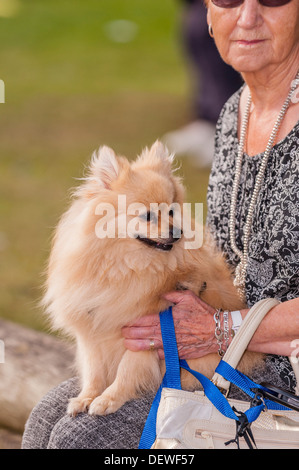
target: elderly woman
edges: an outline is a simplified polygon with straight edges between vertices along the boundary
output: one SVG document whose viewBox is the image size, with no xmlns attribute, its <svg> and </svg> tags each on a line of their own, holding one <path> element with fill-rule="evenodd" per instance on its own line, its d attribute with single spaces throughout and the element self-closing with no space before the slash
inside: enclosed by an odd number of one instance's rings
<svg viewBox="0 0 299 470">
<path fill-rule="evenodd" d="M 245 84 L 225 105 L 218 121 L 215 144 L 215 157 L 208 190 L 208 226 L 218 245 L 227 255 L 232 265 L 236 267 L 236 283 L 246 296 L 248 307 L 265 297 L 274 297 L 282 302 L 268 313 L 250 342 L 248 349 L 266 353 L 264 368 L 253 373 L 253 379 L 258 380 L 257 375 L 281 387 L 294 390 L 296 383 L 288 357 L 296 353 L 294 345 L 298 347 L 299 329 L 298 212 L 299 176 L 299 82 L 299 73 L 299 0 L 208 0 L 207 7 L 208 28 L 223 59 L 241 73 Z M 47 395 L 33 411 L 26 427 L 22 448 L 136 448 L 153 398 L 145 397 L 128 403 L 112 415 L 92 417 L 87 414 L 80 414 L 74 419 L 65 414 L 68 399 L 79 391 L 74 379 L 62 384 Z M 172 304 L 180 357 L 185 359 L 203 356 L 218 349 L 210 317 L 215 310 L 188 291 L 168 293 L 166 297 Z M 153 339 L 160 356 L 164 357 L 158 315 L 149 315 L 132 326 L 123 329 L 126 347 L 134 351 L 151 348 Z M 240 314 L 244 318 L 249 310 L 244 308 Z"/>
</svg>

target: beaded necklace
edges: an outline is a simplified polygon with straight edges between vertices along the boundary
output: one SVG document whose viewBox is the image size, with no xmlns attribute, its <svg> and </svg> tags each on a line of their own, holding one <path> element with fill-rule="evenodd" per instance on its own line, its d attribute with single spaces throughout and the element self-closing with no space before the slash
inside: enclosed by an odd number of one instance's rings
<svg viewBox="0 0 299 470">
<path fill-rule="evenodd" d="M 230 210 L 229 227 L 231 247 L 235 254 L 239 257 L 240 261 L 236 268 L 234 284 L 239 291 L 241 297 L 244 298 L 245 294 L 245 282 L 248 263 L 248 255 L 249 241 L 254 213 L 259 192 L 263 182 L 265 171 L 271 150 L 275 141 L 282 122 L 292 99 L 293 94 L 298 84 L 299 74 L 299 70 L 293 82 L 287 97 L 279 114 L 273 128 L 261 162 L 250 202 L 244 229 L 243 246 L 243 252 L 236 246 L 236 235 L 235 231 L 236 223 L 236 210 L 238 190 L 240 180 L 245 141 L 247 134 L 251 102 L 251 94 L 249 93 L 244 115 L 241 126 L 240 137 L 236 162 L 236 168 L 232 191 Z"/>
</svg>

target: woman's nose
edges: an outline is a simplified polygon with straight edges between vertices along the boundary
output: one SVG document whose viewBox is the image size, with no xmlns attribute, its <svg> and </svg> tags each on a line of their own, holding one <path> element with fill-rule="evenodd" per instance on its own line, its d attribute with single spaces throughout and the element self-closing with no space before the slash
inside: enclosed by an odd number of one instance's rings
<svg viewBox="0 0 299 470">
<path fill-rule="evenodd" d="M 252 29 L 257 27 L 261 25 L 262 23 L 261 6 L 258 0 L 245 0 L 240 7 L 240 13 L 238 21 L 238 26 L 244 29 Z"/>
</svg>

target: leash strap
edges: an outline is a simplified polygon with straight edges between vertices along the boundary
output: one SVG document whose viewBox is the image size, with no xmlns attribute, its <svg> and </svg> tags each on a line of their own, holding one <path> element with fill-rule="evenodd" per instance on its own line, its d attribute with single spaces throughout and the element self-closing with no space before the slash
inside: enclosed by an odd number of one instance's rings
<svg viewBox="0 0 299 470">
<path fill-rule="evenodd" d="M 149 413 L 139 444 L 139 449 L 150 449 L 155 441 L 156 435 L 156 431 L 157 413 L 163 388 L 173 388 L 181 390 L 180 369 L 183 368 L 192 374 L 201 384 L 205 394 L 218 411 L 228 418 L 240 423 L 240 416 L 237 410 L 234 411 L 229 402 L 212 381 L 200 373 L 191 369 L 185 360 L 179 360 L 175 331 L 172 314 L 172 307 L 160 313 L 160 323 L 165 356 L 166 370 L 162 383 L 158 390 Z M 232 367 L 224 361 L 220 361 L 216 371 L 226 379 L 237 386 L 252 398 L 256 395 L 251 389 L 256 388 L 263 389 L 263 387 L 256 383 L 240 372 Z M 254 422 L 265 408 L 277 410 L 286 410 L 289 409 L 279 404 L 267 399 L 260 404 L 249 408 L 244 414 L 249 423 Z"/>
<path fill-rule="evenodd" d="M 181 390 L 180 368 L 180 364 L 177 346 L 174 323 L 172 313 L 172 306 L 167 309 L 159 314 L 160 318 L 160 324 L 162 336 L 165 359 L 166 368 L 165 379 L 168 388 L 173 388 Z"/>
<path fill-rule="evenodd" d="M 195 376 L 203 386 L 205 393 L 212 402 L 216 402 L 215 406 L 219 409 L 220 412 L 233 419 L 238 421 L 238 417 L 234 412 L 225 398 L 217 387 L 208 379 L 200 373 L 189 368 L 188 363 L 184 360 L 179 360 L 175 331 L 172 314 L 172 307 L 160 313 L 160 322 L 165 356 L 166 370 L 162 383 L 157 392 L 144 427 L 142 435 L 139 444 L 139 449 L 150 449 L 154 442 L 156 437 L 156 431 L 157 413 L 161 397 L 162 390 L 164 387 L 177 389 L 181 390 L 180 369 L 183 368 Z"/>
<path fill-rule="evenodd" d="M 139 444 L 139 449 L 150 449 L 154 442 L 156 437 L 156 427 L 157 413 L 160 402 L 162 390 L 164 387 L 177 389 L 181 390 L 180 367 L 175 331 L 172 314 L 172 307 L 169 307 L 168 309 L 160 313 L 160 321 L 163 344 L 165 354 L 166 372 L 162 381 L 162 383 L 157 392 L 153 402 L 146 422 L 143 431 Z"/>
</svg>

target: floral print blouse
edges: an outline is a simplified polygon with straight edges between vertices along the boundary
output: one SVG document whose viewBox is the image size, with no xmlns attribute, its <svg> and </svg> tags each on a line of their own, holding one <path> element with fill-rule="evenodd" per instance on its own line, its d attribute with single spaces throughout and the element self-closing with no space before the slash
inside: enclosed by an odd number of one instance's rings
<svg viewBox="0 0 299 470">
<path fill-rule="evenodd" d="M 249 307 L 264 298 L 274 297 L 283 302 L 299 296 L 299 120 L 290 133 L 272 148 L 261 188 L 256 205 L 249 245 L 249 260 L 246 281 L 246 299 Z M 229 217 L 232 187 L 235 171 L 236 158 L 238 151 L 238 118 L 241 89 L 225 103 L 217 123 L 215 141 L 215 155 L 210 177 L 207 197 L 208 207 L 207 224 L 219 248 L 225 252 L 230 263 L 235 267 L 239 260 L 232 250 L 229 238 Z M 244 154 L 236 210 L 236 241 L 238 248 L 242 250 L 243 231 L 250 201 L 263 153 L 253 156 Z M 271 378 L 290 389 L 295 387 L 295 378 L 288 357 L 268 355 L 264 366 L 271 370 Z"/>
</svg>

